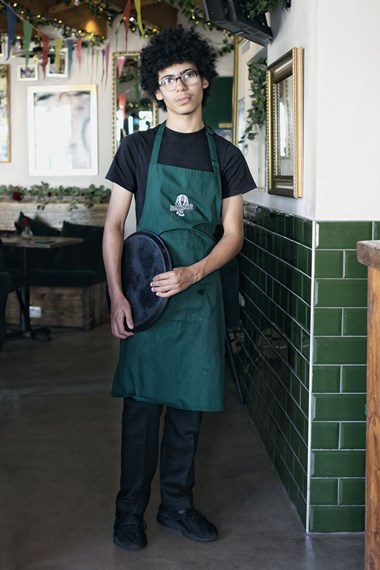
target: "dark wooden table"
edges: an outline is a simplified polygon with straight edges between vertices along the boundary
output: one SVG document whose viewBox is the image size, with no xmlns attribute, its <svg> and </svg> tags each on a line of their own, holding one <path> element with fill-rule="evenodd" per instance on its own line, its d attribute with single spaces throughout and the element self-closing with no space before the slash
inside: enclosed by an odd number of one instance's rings
<svg viewBox="0 0 380 570">
<path fill-rule="evenodd" d="M 30 267 L 29 252 L 33 249 L 50 249 L 78 244 L 83 242 L 83 238 L 67 237 L 57 237 L 35 236 L 29 238 L 25 238 L 20 236 L 0 236 L 4 246 L 22 249 L 22 263 L 21 267 L 22 273 L 22 284 L 17 295 L 20 305 L 20 330 L 7 336 L 11 337 L 20 336 L 25 337 L 34 338 L 38 335 L 43 335 L 50 341 L 50 329 L 46 328 L 32 328 L 30 320 L 29 310 L 30 304 Z"/>
</svg>

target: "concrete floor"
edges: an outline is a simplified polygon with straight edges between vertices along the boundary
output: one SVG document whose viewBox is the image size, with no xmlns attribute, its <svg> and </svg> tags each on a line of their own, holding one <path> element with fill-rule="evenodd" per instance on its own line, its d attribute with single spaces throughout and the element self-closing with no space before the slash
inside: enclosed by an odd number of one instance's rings
<svg viewBox="0 0 380 570">
<path fill-rule="evenodd" d="M 0 570 L 330 570 L 361 570 L 363 566 L 363 535 L 306 535 L 297 515 L 287 496 L 244 407 L 239 403 L 233 384 L 229 382 L 226 389 L 226 412 L 205 415 L 198 456 L 195 505 L 218 526 L 220 537 L 218 541 L 206 544 L 189 541 L 176 532 L 161 526 L 155 520 L 159 499 L 156 479 L 146 518 L 149 545 L 144 551 L 127 552 L 113 545 L 112 534 L 115 495 L 118 488 L 121 401 L 110 397 L 110 385 L 119 345 L 105 325 L 88 332 L 64 329 L 53 330 L 53 341 L 9 340 L 0 354 L 1 397 L 0 402 Z"/>
</svg>

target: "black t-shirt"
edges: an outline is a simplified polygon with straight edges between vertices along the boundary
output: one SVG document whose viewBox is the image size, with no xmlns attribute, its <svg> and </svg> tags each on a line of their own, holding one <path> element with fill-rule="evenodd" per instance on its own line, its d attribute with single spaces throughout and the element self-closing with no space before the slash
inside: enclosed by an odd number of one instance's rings
<svg viewBox="0 0 380 570">
<path fill-rule="evenodd" d="M 140 131 L 127 136 L 122 141 L 106 176 L 107 179 L 134 193 L 136 202 L 136 217 L 138 221 L 142 213 L 146 192 L 148 168 L 158 127 L 144 131 Z M 162 164 L 207 171 L 212 171 L 212 167 L 205 128 L 193 133 L 183 133 L 174 131 L 166 127 L 163 136 L 158 162 Z M 214 133 L 214 138 L 220 163 L 223 199 L 239 194 L 245 193 L 255 188 L 256 186 L 244 157 L 238 148 L 222 137 Z"/>
</svg>

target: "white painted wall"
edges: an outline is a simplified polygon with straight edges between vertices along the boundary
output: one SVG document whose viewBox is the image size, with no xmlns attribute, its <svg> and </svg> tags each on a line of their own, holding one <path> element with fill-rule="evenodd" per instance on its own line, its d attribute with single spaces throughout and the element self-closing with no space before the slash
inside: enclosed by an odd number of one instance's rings
<svg viewBox="0 0 380 570">
<path fill-rule="evenodd" d="M 24 64 L 24 59 L 12 57 L 6 62 L 4 58 L 0 58 L 0 63 L 10 64 L 11 106 L 11 163 L 0 163 L 0 184 L 20 185 L 25 187 L 39 183 L 43 180 L 53 186 L 72 186 L 85 187 L 91 184 L 110 186 L 109 182 L 104 178 L 113 157 L 112 130 L 112 51 L 123 51 L 125 47 L 125 38 L 124 29 L 120 27 L 117 44 L 115 35 L 112 39 L 109 63 L 108 83 L 102 82 L 102 53 L 97 50 L 97 57 L 92 61 L 91 55 L 87 56 L 87 50 L 83 50 L 81 67 L 79 67 L 74 50 L 71 78 L 43 78 L 41 68 L 39 81 L 17 81 L 17 66 Z M 75 85 L 96 84 L 98 101 L 98 174 L 93 176 L 30 176 L 28 166 L 28 130 L 27 107 L 27 92 L 29 87 L 63 85 Z M 233 54 L 227 54 L 218 63 L 218 73 L 222 76 L 233 76 Z M 140 51 L 146 40 L 142 40 L 137 33 L 128 33 L 128 51 Z M 216 48 L 221 47 L 224 37 L 223 33 L 215 31 L 206 32 L 203 28 L 199 31 L 211 40 Z M 165 120 L 166 113 L 160 113 L 159 120 Z M 187 20 L 183 20 L 185 28 Z"/>
<path fill-rule="evenodd" d="M 317 159 L 316 182 L 317 187 L 316 218 L 322 220 L 380 220 L 379 134 L 380 126 L 380 106 L 379 102 L 380 80 L 379 74 L 380 62 L 379 32 L 380 28 L 380 3 L 376 0 L 361 0 L 360 7 L 355 0 L 318 0 L 318 79 Z"/>
<path fill-rule="evenodd" d="M 257 204 L 312 219 L 323 220 L 380 220 L 380 211 L 378 161 L 378 132 L 380 128 L 380 106 L 378 100 L 380 81 L 377 71 L 379 67 L 380 51 L 378 37 L 380 26 L 380 3 L 376 0 L 362 0 L 359 11 L 356 0 L 293 0 L 290 12 L 277 10 L 272 13 L 271 25 L 276 37 L 268 47 L 268 65 L 294 47 L 304 47 L 304 199 L 295 199 L 269 195 L 265 190 L 254 190 L 247 196 L 248 200 Z M 259 149 L 255 148 L 255 143 L 250 143 L 247 158 L 260 186 L 264 186 L 256 165 L 262 163 L 263 136 Z M 246 64 L 247 56 L 239 53 L 241 63 Z M 252 58 L 258 49 L 252 46 L 250 53 Z M 239 97 L 245 88 L 239 83 Z"/>
<path fill-rule="evenodd" d="M 304 109 L 304 135 L 305 139 L 304 158 L 304 191 L 305 199 L 296 199 L 271 195 L 266 192 L 265 153 L 265 133 L 257 141 L 248 143 L 247 159 L 259 188 L 246 195 L 247 200 L 260 205 L 308 218 L 312 218 L 315 214 L 316 186 L 316 120 L 317 92 L 315 88 L 317 80 L 317 69 L 316 62 L 318 57 L 317 48 L 317 0 L 292 0 L 292 7 L 290 12 L 278 9 L 272 13 L 270 23 L 275 38 L 271 44 L 267 46 L 267 60 L 268 66 L 294 47 L 304 47 L 304 80 L 305 86 Z M 241 59 L 248 63 L 255 56 L 260 58 L 261 53 L 257 53 L 257 45 L 251 44 L 250 55 L 246 54 Z M 245 66 L 239 68 L 240 75 L 246 75 L 245 94 L 249 88 Z"/>
<path fill-rule="evenodd" d="M 27 186 L 40 183 L 42 177 L 36 176 L 30 176 L 28 172 L 28 138 L 27 95 L 28 87 L 63 85 L 78 85 L 97 84 L 98 112 L 98 174 L 93 176 L 42 176 L 43 180 L 54 186 L 60 185 L 85 187 L 90 184 L 111 186 L 104 178 L 112 159 L 112 54 L 110 54 L 108 80 L 106 84 L 102 80 L 102 54 L 99 50 L 92 61 L 91 55 L 87 55 L 87 50 L 82 51 L 82 63 L 80 68 L 74 51 L 72 72 L 70 78 L 43 78 L 41 67 L 38 81 L 17 81 L 17 66 L 24 64 L 24 59 L 11 57 L 8 61 L 0 60 L 1 63 L 9 63 L 11 75 L 10 83 L 11 89 L 11 163 L 0 163 L 0 184 L 9 184 Z M 128 43 L 128 50 L 137 52 L 141 47 L 142 41 L 137 34 L 129 34 Z M 118 50 L 123 50 L 125 46 L 125 37 L 122 30 L 119 31 Z M 115 38 L 113 38 L 113 45 L 115 45 Z M 54 130 L 54 124 L 50 127 Z"/>
</svg>

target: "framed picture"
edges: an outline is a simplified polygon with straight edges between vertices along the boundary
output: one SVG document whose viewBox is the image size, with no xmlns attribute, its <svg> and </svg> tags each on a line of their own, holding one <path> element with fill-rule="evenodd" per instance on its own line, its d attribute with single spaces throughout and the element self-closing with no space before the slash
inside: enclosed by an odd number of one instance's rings
<svg viewBox="0 0 380 570">
<path fill-rule="evenodd" d="M 68 55 L 66 49 L 61 49 L 59 60 L 56 60 L 56 56 L 55 53 L 49 53 L 48 60 L 46 68 L 46 77 L 63 77 L 61 78 L 67 77 L 68 73 Z"/>
<path fill-rule="evenodd" d="M 0 35 L 0 58 L 6 58 L 7 52 L 7 37 L 3 35 Z"/>
<path fill-rule="evenodd" d="M 29 63 L 28 66 L 20 65 L 17 66 L 17 79 L 21 81 L 26 81 L 37 80 L 38 78 L 38 65 L 33 63 Z"/>
<path fill-rule="evenodd" d="M 291 197 L 298 198 L 303 196 L 303 48 L 294 48 L 267 68 L 267 113 L 268 177 L 268 193 L 275 194 Z"/>
<path fill-rule="evenodd" d="M 92 175 L 98 173 L 97 94 L 95 85 L 48 86 L 28 87 L 28 119 L 29 175 L 46 175 L 56 176 L 79 175 Z"/>
<path fill-rule="evenodd" d="M 0 162 L 10 162 L 11 158 L 10 122 L 10 64 L 0 64 Z"/>
<path fill-rule="evenodd" d="M 239 148 L 244 155 L 246 155 L 246 147 L 242 139 L 245 131 L 245 101 L 244 97 L 237 101 L 237 109 L 236 130 L 236 134 L 237 138 L 236 143 Z"/>
</svg>

